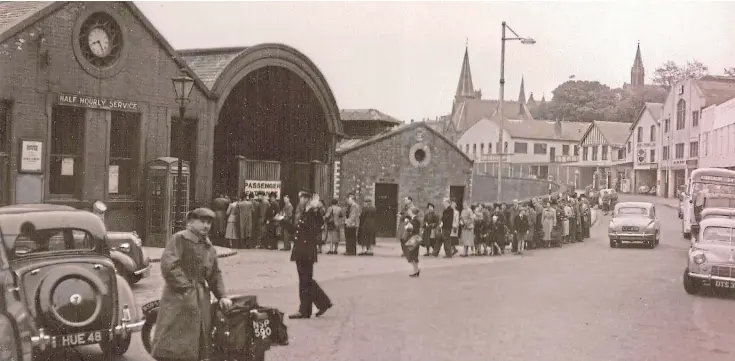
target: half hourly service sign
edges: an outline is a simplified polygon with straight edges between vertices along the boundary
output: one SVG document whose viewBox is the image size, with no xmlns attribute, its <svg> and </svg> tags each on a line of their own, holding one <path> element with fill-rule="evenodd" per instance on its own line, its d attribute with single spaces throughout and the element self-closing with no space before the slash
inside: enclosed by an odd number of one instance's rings
<svg viewBox="0 0 735 361">
<path fill-rule="evenodd" d="M 89 108 L 119 111 L 132 111 L 136 112 L 139 111 L 139 105 L 137 102 L 99 97 L 65 94 L 58 94 L 57 104 Z"/>
</svg>

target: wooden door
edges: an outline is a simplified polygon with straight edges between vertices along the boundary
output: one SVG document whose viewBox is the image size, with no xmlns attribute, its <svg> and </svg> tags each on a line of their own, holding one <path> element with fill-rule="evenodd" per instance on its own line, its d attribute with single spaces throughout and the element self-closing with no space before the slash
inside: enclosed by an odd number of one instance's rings
<svg viewBox="0 0 735 361">
<path fill-rule="evenodd" d="M 397 228 L 398 200 L 398 184 L 377 183 L 375 186 L 375 204 L 377 212 L 376 223 L 377 228 L 376 232 L 378 237 L 395 237 Z"/>
<path fill-rule="evenodd" d="M 454 200 L 456 203 L 459 211 L 463 210 L 464 200 L 465 186 L 450 186 L 450 199 Z"/>
</svg>

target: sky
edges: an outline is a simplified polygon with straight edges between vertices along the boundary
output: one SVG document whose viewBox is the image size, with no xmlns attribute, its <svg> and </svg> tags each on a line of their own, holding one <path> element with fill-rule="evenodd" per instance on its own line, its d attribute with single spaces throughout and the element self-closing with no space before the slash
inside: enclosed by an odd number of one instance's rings
<svg viewBox="0 0 735 361">
<path fill-rule="evenodd" d="M 138 6 L 175 49 L 246 46 L 264 43 L 281 43 L 294 47 L 310 58 L 325 76 L 340 109 L 373 108 L 404 121 L 432 118 L 450 113 L 466 44 L 468 48 L 474 87 L 482 90 L 483 98 L 497 99 L 499 94 L 501 26 L 503 20 L 521 36 L 535 38 L 536 45 L 525 45 L 515 41 L 507 42 L 505 100 L 517 100 L 521 78 L 525 79 L 526 96 L 532 93 L 537 101 L 544 95 L 550 100 L 552 91 L 572 75 L 578 80 L 596 80 L 615 88 L 629 81 L 637 42 L 640 41 L 647 83 L 651 80 L 655 68 L 669 59 L 681 64 L 696 59 L 709 66 L 711 74 L 722 74 L 725 67 L 735 66 L 735 21 L 731 21 L 735 8 L 735 2 L 630 1 L 438 2 L 135 2 Z"/>
</svg>

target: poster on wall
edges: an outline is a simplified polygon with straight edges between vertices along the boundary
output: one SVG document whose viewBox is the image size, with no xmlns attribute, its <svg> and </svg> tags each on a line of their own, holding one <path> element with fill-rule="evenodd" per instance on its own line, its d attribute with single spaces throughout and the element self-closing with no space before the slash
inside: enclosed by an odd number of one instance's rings
<svg viewBox="0 0 735 361">
<path fill-rule="evenodd" d="M 73 176 L 74 174 L 74 158 L 68 157 L 64 158 L 62 158 L 61 165 L 61 175 L 64 176 Z"/>
<path fill-rule="evenodd" d="M 19 173 L 43 173 L 43 142 L 35 140 L 22 140 L 21 143 L 20 160 Z"/>
<path fill-rule="evenodd" d="M 119 193 L 119 165 L 109 165 L 108 178 L 108 193 L 113 194 Z"/>
<path fill-rule="evenodd" d="M 258 193 L 259 192 L 264 192 L 266 195 L 272 192 L 275 192 L 278 199 L 280 199 L 281 195 L 281 181 L 274 181 L 252 180 L 246 180 L 245 182 L 243 191 L 246 192 Z"/>
</svg>

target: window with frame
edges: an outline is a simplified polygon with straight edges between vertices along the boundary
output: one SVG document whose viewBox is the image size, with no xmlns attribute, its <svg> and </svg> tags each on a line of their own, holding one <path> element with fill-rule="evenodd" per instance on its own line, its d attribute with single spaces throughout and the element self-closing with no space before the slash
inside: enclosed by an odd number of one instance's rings
<svg viewBox="0 0 735 361">
<path fill-rule="evenodd" d="M 113 111 L 111 115 L 110 138 L 110 160 L 108 176 L 115 173 L 113 168 L 117 168 L 117 188 L 113 187 L 115 181 L 112 181 L 108 190 L 110 194 L 116 194 L 122 196 L 135 196 L 137 192 L 138 179 L 140 178 L 138 171 L 138 156 L 140 132 L 140 113 L 123 112 Z"/>
<path fill-rule="evenodd" d="M 484 154 L 484 147 L 485 143 L 480 143 L 480 153 L 481 155 Z"/>
<path fill-rule="evenodd" d="M 676 159 L 680 159 L 684 158 L 684 143 L 679 143 L 675 145 L 675 157 Z"/>
<path fill-rule="evenodd" d="M 682 99 L 681 98 L 677 104 L 676 126 L 677 131 L 685 128 L 686 105 L 686 102 Z"/>
<path fill-rule="evenodd" d="M 465 152 L 468 156 L 469 154 L 469 144 L 465 144 Z"/>
<path fill-rule="evenodd" d="M 80 198 L 83 180 L 83 153 L 84 147 L 85 109 L 81 108 L 57 105 L 53 107 L 52 114 L 49 177 L 49 194 L 64 197 Z"/>
<path fill-rule="evenodd" d="M 504 142 L 504 146 L 503 151 L 504 154 L 508 154 L 508 142 Z"/>
<path fill-rule="evenodd" d="M 623 160 L 625 157 L 625 150 L 623 149 L 619 149 L 617 153 L 618 155 L 618 160 Z"/>
<path fill-rule="evenodd" d="M 493 146 L 492 146 L 493 144 L 492 143 L 488 143 L 488 152 L 487 152 L 488 154 L 492 154 Z"/>
<path fill-rule="evenodd" d="M 631 143 L 629 140 L 627 143 L 627 151 L 630 152 L 631 152 Z"/>
<path fill-rule="evenodd" d="M 608 146 L 603 144 L 601 153 L 602 152 L 601 156 L 602 160 L 608 160 Z"/>
<path fill-rule="evenodd" d="M 655 125 L 651 125 L 650 128 L 650 137 L 649 135 L 650 142 L 655 142 L 656 140 L 656 130 Z"/>
<path fill-rule="evenodd" d="M 577 145 L 574 145 L 574 156 L 579 156 L 579 148 L 581 148 Z"/>
<path fill-rule="evenodd" d="M 670 118 L 669 120 L 668 118 L 664 120 L 664 133 L 668 133 L 670 130 Z"/>
<path fill-rule="evenodd" d="M 655 149 L 651 149 L 650 151 L 649 158 L 650 159 L 649 162 L 651 163 L 655 163 L 656 161 L 656 156 Z"/>
<path fill-rule="evenodd" d="M 567 156 L 569 155 L 569 151 L 570 149 L 569 145 L 562 145 L 562 154 L 563 156 Z"/>
<path fill-rule="evenodd" d="M 595 161 L 598 159 L 598 146 L 593 146 L 592 149 L 592 160 Z"/>
<path fill-rule="evenodd" d="M 637 142 L 643 142 L 643 128 L 639 126 L 637 129 Z"/>
<path fill-rule="evenodd" d="M 690 158 L 698 157 L 699 149 L 699 142 L 695 141 L 696 142 L 690 142 L 689 155 Z"/>
<path fill-rule="evenodd" d="M 582 157 L 584 161 L 586 161 L 588 160 L 588 156 L 589 148 L 587 147 L 583 147 L 582 152 Z"/>
<path fill-rule="evenodd" d="M 701 110 L 696 110 L 692 112 L 692 127 L 697 127 L 699 124 L 699 120 L 701 112 Z"/>
<path fill-rule="evenodd" d="M 662 160 L 666 161 L 667 160 L 669 159 L 669 147 L 667 146 L 663 146 L 662 149 Z"/>
<path fill-rule="evenodd" d="M 708 142 L 709 137 L 709 133 L 705 133 L 703 137 L 703 150 L 704 156 L 708 156 L 709 152 L 708 148 L 709 144 L 709 140 Z"/>
<path fill-rule="evenodd" d="M 528 144 L 525 142 L 514 142 L 514 153 L 523 154 L 527 154 L 528 152 Z"/>
<path fill-rule="evenodd" d="M 471 155 L 474 160 L 474 157 L 476 157 L 477 153 L 477 145 L 476 143 L 472 145 L 472 155 Z"/>
<path fill-rule="evenodd" d="M 547 144 L 543 143 L 535 143 L 534 146 L 534 154 L 547 154 Z"/>
</svg>

